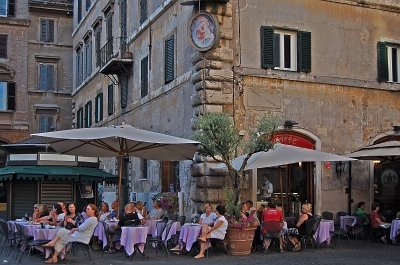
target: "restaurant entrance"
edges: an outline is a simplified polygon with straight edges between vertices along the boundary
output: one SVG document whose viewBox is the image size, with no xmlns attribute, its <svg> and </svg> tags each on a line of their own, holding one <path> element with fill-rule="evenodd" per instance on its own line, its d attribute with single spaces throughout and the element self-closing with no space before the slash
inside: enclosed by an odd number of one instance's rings
<svg viewBox="0 0 400 265">
<path fill-rule="evenodd" d="M 269 176 L 269 180 L 273 185 L 273 193 L 271 199 L 276 205 L 281 205 L 286 216 L 297 216 L 299 215 L 302 203 L 308 202 L 314 205 L 315 203 L 315 196 L 314 169 L 315 163 L 311 162 L 304 162 L 295 164 L 283 165 L 279 167 L 267 168 L 262 168 L 257 170 L 257 206 L 261 207 L 262 205 L 267 206 L 267 201 L 270 199 L 265 198 L 262 188 L 265 182 L 265 176 Z M 282 130 L 274 134 L 274 139 L 280 143 L 310 149 L 315 149 L 315 141 L 309 137 L 303 134 L 293 130 Z"/>
</svg>

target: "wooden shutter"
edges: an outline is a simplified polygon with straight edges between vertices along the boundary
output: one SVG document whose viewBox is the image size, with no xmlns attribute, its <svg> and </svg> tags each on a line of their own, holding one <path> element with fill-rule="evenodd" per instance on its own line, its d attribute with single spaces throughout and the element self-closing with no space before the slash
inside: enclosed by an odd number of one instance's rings
<svg viewBox="0 0 400 265">
<path fill-rule="evenodd" d="M 140 0 L 140 23 L 143 23 L 147 18 L 147 0 Z"/>
<path fill-rule="evenodd" d="M 96 97 L 95 104 L 95 121 L 96 123 L 102 120 L 103 118 L 103 93 L 99 93 Z"/>
<path fill-rule="evenodd" d="M 92 101 L 89 101 L 85 106 L 85 127 L 91 127 L 92 123 Z"/>
<path fill-rule="evenodd" d="M 128 78 L 127 74 L 123 74 L 119 77 L 121 78 L 120 87 L 120 96 L 121 108 L 123 108 L 127 107 L 128 95 Z"/>
<path fill-rule="evenodd" d="M 86 0 L 86 11 L 88 11 L 91 5 L 91 1 L 90 0 Z"/>
<path fill-rule="evenodd" d="M 141 96 L 142 98 L 148 95 L 148 56 L 146 56 L 141 62 Z"/>
<path fill-rule="evenodd" d="M 96 67 L 100 66 L 101 60 L 101 51 L 100 53 L 101 47 L 101 31 L 101 27 L 100 27 L 96 30 L 95 35 L 95 44 L 96 62 Z"/>
<path fill-rule="evenodd" d="M 8 3 L 8 16 L 10 17 L 14 17 L 15 15 L 15 0 L 9 0 Z"/>
<path fill-rule="evenodd" d="M 40 35 L 41 33 L 40 41 L 47 41 L 47 20 L 45 19 L 41 19 L 40 22 Z"/>
<path fill-rule="evenodd" d="M 378 53 L 377 57 L 378 61 L 378 81 L 380 82 L 384 82 L 388 81 L 388 62 L 387 47 L 386 43 L 382 42 L 378 42 Z"/>
<path fill-rule="evenodd" d="M 113 114 L 114 104 L 114 91 L 113 86 L 112 84 L 108 86 L 108 115 L 112 115 Z"/>
<path fill-rule="evenodd" d="M 47 83 L 47 87 L 46 87 L 48 91 L 50 91 L 54 90 L 54 65 L 48 64 L 47 65 L 47 77 L 46 79 Z"/>
<path fill-rule="evenodd" d="M 8 95 L 7 102 L 7 109 L 12 111 L 16 111 L 16 92 L 15 83 L 8 83 L 7 86 Z"/>
<path fill-rule="evenodd" d="M 78 11 L 77 15 L 78 23 L 81 21 L 82 17 L 82 0 L 78 0 L 77 3 L 78 1 L 77 10 L 78 8 L 77 13 Z"/>
<path fill-rule="evenodd" d="M 0 34 L 0 58 L 5 58 L 6 60 L 7 56 L 7 47 L 8 35 Z"/>
<path fill-rule="evenodd" d="M 48 31 L 47 42 L 54 42 L 54 21 L 52 20 L 47 20 L 48 22 Z"/>
<path fill-rule="evenodd" d="M 43 181 L 41 187 L 41 203 L 43 203 L 50 206 L 57 203 L 59 201 L 71 202 L 74 201 L 74 197 L 73 188 L 75 182 L 73 181 Z"/>
<path fill-rule="evenodd" d="M 100 122 L 103 118 L 103 93 L 100 93 L 99 95 L 100 99 L 100 103 L 98 104 L 100 104 L 99 109 L 99 113 L 100 111 L 99 116 L 99 120 Z"/>
<path fill-rule="evenodd" d="M 298 51 L 298 71 L 301 72 L 310 72 L 311 70 L 311 32 L 300 31 L 299 33 L 298 31 L 298 47 L 297 45 Z"/>
<path fill-rule="evenodd" d="M 274 66 L 274 40 L 273 42 L 274 35 L 274 31 L 272 27 L 262 26 L 261 29 L 261 67 L 264 68 L 273 68 Z"/>
<path fill-rule="evenodd" d="M 174 58 L 174 36 L 171 36 L 170 38 L 165 41 L 165 83 L 168 83 L 174 80 Z"/>
</svg>

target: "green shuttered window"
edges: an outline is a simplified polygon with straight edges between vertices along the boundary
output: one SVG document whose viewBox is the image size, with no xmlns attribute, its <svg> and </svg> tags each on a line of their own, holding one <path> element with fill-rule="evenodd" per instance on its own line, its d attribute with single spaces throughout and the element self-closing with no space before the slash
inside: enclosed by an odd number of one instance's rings
<svg viewBox="0 0 400 265">
<path fill-rule="evenodd" d="M 261 40 L 261 68 L 272 68 L 282 70 L 305 72 L 311 72 L 311 33 L 303 31 L 293 31 L 276 29 L 266 26 L 262 26 L 260 30 Z"/>
<path fill-rule="evenodd" d="M 175 63 L 174 53 L 175 49 L 174 40 L 174 36 L 172 36 L 166 40 L 165 41 L 165 83 L 168 83 L 174 80 L 174 75 L 175 75 L 174 71 Z"/>
</svg>

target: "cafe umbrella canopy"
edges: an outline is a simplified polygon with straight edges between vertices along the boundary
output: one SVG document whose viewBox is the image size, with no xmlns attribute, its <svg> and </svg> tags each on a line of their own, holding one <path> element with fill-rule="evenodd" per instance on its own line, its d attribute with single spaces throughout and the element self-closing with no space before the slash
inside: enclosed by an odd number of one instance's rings
<svg viewBox="0 0 400 265">
<path fill-rule="evenodd" d="M 400 141 L 390 141 L 381 143 L 369 145 L 347 155 L 347 156 L 359 159 L 360 160 L 378 160 L 382 161 L 382 160 L 395 162 L 400 160 Z"/>
<path fill-rule="evenodd" d="M 32 134 L 32 137 L 39 142 L 50 144 L 53 149 L 60 153 L 73 155 L 95 157 L 118 157 L 120 168 L 122 168 L 123 158 L 126 156 L 133 156 L 145 159 L 154 160 L 174 161 L 183 160 L 192 160 L 195 152 L 199 143 L 195 141 L 136 128 L 130 125 L 125 124 L 118 126 L 112 126 L 74 129 L 43 133 Z M 121 202 L 122 170 L 119 170 L 118 179 L 118 189 L 119 205 Z M 121 209 L 121 204 L 118 208 Z"/>
</svg>

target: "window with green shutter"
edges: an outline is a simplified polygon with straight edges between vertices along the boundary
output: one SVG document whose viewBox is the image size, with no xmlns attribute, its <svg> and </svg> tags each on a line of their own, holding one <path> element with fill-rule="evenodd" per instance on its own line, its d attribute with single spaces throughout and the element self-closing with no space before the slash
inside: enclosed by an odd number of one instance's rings
<svg viewBox="0 0 400 265">
<path fill-rule="evenodd" d="M 40 22 L 40 41 L 47 42 L 54 42 L 54 20 L 48 19 L 41 19 Z"/>
<path fill-rule="evenodd" d="M 9 83 L 2 81 L 0 81 L 0 111 L 15 111 L 16 109 L 16 100 L 15 83 Z"/>
<path fill-rule="evenodd" d="M 80 47 L 76 49 L 76 62 L 75 60 L 76 65 L 75 69 L 76 73 L 76 87 L 78 87 L 83 81 L 83 57 L 82 50 Z"/>
<path fill-rule="evenodd" d="M 54 131 L 55 127 L 54 126 L 54 116 L 52 115 L 47 115 L 41 114 L 39 115 L 38 116 L 38 127 L 37 131 L 38 133 L 42 133 L 47 132 Z"/>
<path fill-rule="evenodd" d="M 7 58 L 7 49 L 8 35 L 0 34 L 0 58 L 8 59 Z"/>
<path fill-rule="evenodd" d="M 90 76 L 92 72 L 92 41 L 90 37 L 88 37 L 85 41 L 85 51 L 84 72 L 84 76 L 85 78 Z"/>
<path fill-rule="evenodd" d="M 148 11 L 148 1 L 146 0 L 139 0 L 140 19 L 140 23 L 142 23 L 147 19 Z"/>
<path fill-rule="evenodd" d="M 95 31 L 95 47 L 96 63 L 96 67 L 100 66 L 101 62 L 101 33 L 102 29 L 101 27 L 97 27 Z"/>
<path fill-rule="evenodd" d="M 79 23 L 81 21 L 82 17 L 82 0 L 78 0 L 77 3 L 77 22 Z"/>
<path fill-rule="evenodd" d="M 54 89 L 55 70 L 55 66 L 52 64 L 39 63 L 39 90 L 44 91 L 53 91 L 55 88 Z"/>
<path fill-rule="evenodd" d="M 126 74 L 121 74 L 120 77 L 120 100 L 121 108 L 125 108 L 127 107 L 128 99 L 128 84 L 129 76 Z"/>
<path fill-rule="evenodd" d="M 113 114 L 114 112 L 114 85 L 112 84 L 108 86 L 108 114 L 109 116 Z"/>
<path fill-rule="evenodd" d="M 378 82 L 387 82 L 400 83 L 400 43 L 378 42 L 377 52 L 378 52 L 377 56 L 378 62 Z"/>
<path fill-rule="evenodd" d="M 84 118 L 83 113 L 83 109 L 84 108 L 80 107 L 77 112 L 76 119 L 77 119 L 76 126 L 78 128 L 83 128 L 83 116 Z"/>
<path fill-rule="evenodd" d="M 103 118 L 103 93 L 99 93 L 96 97 L 95 100 L 95 121 L 96 123 L 101 121 Z"/>
<path fill-rule="evenodd" d="M 91 5 L 91 0 L 86 0 L 86 11 L 88 11 Z"/>
<path fill-rule="evenodd" d="M 175 75 L 174 71 L 175 65 L 175 60 L 174 53 L 175 51 L 174 36 L 172 36 L 166 40 L 165 41 L 165 82 L 166 84 L 174 80 L 174 75 Z"/>
<path fill-rule="evenodd" d="M 276 29 L 266 26 L 262 26 L 261 29 L 261 68 L 271 68 L 281 70 L 305 72 L 311 72 L 311 33 L 303 31 L 295 31 Z"/>
<path fill-rule="evenodd" d="M 141 60 L 141 98 L 142 98 L 148 95 L 148 56 L 147 56 Z"/>
<path fill-rule="evenodd" d="M 0 17 L 14 17 L 15 15 L 15 0 L 11 0 L 5 1 L 7 0 L 3 0 L 1 1 L 0 2 Z"/>
<path fill-rule="evenodd" d="M 90 101 L 85 104 L 85 127 L 88 128 L 92 126 L 92 101 Z"/>
</svg>

